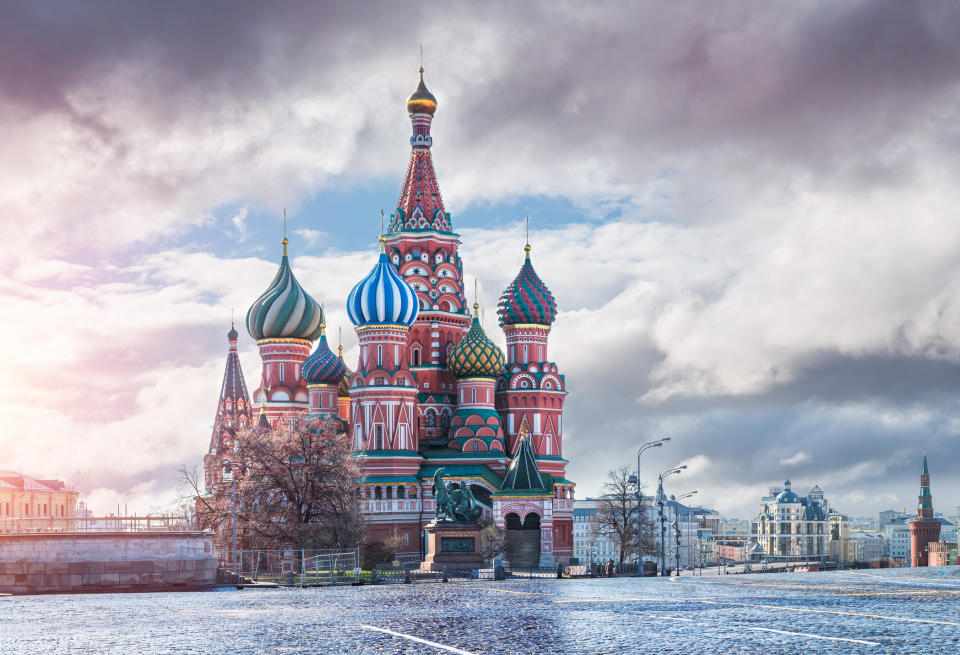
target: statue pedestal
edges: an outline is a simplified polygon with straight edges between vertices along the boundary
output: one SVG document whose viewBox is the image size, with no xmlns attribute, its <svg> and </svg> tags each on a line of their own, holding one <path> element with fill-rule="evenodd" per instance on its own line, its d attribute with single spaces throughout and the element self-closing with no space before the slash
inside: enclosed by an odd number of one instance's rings
<svg viewBox="0 0 960 655">
<path fill-rule="evenodd" d="M 427 555 L 421 569 L 433 571 L 460 569 L 474 569 L 483 568 L 483 561 L 480 535 L 481 527 L 477 522 L 439 521 L 435 520 L 424 526 L 427 533 Z"/>
</svg>

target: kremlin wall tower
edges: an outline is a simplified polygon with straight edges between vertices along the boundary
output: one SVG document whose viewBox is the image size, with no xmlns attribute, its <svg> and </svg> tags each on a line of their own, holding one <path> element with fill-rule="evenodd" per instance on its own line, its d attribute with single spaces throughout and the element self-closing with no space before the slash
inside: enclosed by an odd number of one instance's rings
<svg viewBox="0 0 960 655">
<path fill-rule="evenodd" d="M 337 414 L 346 424 L 362 473 L 362 507 L 368 526 L 368 544 L 396 535 L 400 539 L 399 552 L 423 553 L 423 528 L 433 517 L 432 476 L 442 466 L 448 479 L 467 484 L 484 507 L 484 518 L 508 531 L 508 542 L 533 546 L 533 566 L 538 542 L 540 566 L 551 566 L 572 556 L 574 484 L 565 478 L 562 431 L 565 378 L 548 356 L 549 334 L 557 313 L 554 297 L 534 269 L 528 243 L 523 266 L 501 295 L 497 312 L 508 346 L 505 354 L 484 332 L 476 303 L 469 307 L 464 293 L 463 264 L 458 252 L 459 237 L 444 206 L 432 161 L 430 129 L 438 104 L 425 85 L 421 67 L 419 85 L 406 102 L 412 126 L 410 159 L 399 200 L 371 271 L 350 290 L 325 289 L 326 294 L 347 294 L 347 310 L 359 338 L 360 355 L 353 371 L 327 344 L 322 307 L 300 286 L 289 264 L 286 237 L 278 273 L 247 313 L 246 328 L 258 345 L 262 363 L 261 384 L 249 399 L 236 350 L 238 334 L 232 327 L 228 335 L 228 357 L 210 447 L 204 461 L 207 486 L 220 483 L 231 431 L 257 421 L 271 423 L 307 415 Z"/>
</svg>

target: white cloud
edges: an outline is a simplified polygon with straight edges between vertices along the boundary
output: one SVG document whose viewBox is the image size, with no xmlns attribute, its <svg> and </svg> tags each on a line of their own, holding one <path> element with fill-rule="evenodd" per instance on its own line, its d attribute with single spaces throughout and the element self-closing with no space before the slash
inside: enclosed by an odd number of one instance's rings
<svg viewBox="0 0 960 655">
<path fill-rule="evenodd" d="M 249 237 L 249 229 L 247 223 L 247 217 L 249 213 L 249 205 L 244 205 L 232 216 L 230 220 L 237 232 L 240 242 L 246 241 Z"/>
<path fill-rule="evenodd" d="M 799 451 L 791 456 L 780 460 L 779 463 L 781 467 L 792 467 L 809 462 L 811 458 L 809 454 L 803 451 Z"/>
</svg>

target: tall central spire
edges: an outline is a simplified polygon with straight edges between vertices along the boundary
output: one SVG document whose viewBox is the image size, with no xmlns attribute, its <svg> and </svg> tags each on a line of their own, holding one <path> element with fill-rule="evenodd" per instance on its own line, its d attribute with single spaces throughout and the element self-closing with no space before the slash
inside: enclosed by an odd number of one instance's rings
<svg viewBox="0 0 960 655">
<path fill-rule="evenodd" d="M 933 513 L 932 496 L 930 488 L 930 476 L 927 461 L 926 452 L 924 452 L 922 469 L 921 474 L 921 485 L 920 494 L 918 498 L 918 506 L 917 517 L 922 518 L 933 518 Z"/>
<path fill-rule="evenodd" d="M 412 124 L 413 131 L 410 141 L 412 149 L 408 168 L 396 210 L 391 216 L 389 231 L 394 232 L 405 230 L 432 230 L 452 232 L 450 217 L 444 207 L 432 161 L 431 151 L 432 141 L 430 129 L 437 106 L 436 99 L 426 86 L 423 77 L 424 70 L 421 66 L 418 88 L 408 98 L 406 105 Z"/>
</svg>

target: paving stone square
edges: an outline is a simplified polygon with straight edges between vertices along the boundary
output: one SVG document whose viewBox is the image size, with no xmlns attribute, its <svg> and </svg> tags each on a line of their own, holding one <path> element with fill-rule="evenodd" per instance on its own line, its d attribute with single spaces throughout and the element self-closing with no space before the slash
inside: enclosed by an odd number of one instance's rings
<svg viewBox="0 0 960 655">
<path fill-rule="evenodd" d="M 265 653 L 398 654 L 404 653 L 517 654 L 551 653 L 580 654 L 652 653 L 668 654 L 871 653 L 960 653 L 960 566 L 919 569 L 749 575 L 710 575 L 663 579 L 524 580 L 300 589 L 234 590 L 186 593 L 29 596 L 0 598 L 0 653 L 199 653 Z"/>
</svg>

